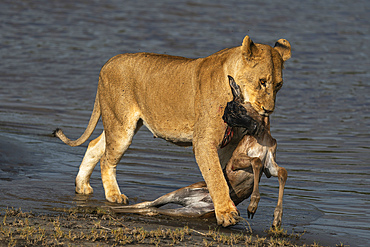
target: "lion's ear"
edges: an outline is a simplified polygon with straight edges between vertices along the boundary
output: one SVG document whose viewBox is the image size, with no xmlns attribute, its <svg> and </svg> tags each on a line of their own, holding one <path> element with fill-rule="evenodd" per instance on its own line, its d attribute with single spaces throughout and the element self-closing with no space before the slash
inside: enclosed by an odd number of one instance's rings
<svg viewBox="0 0 370 247">
<path fill-rule="evenodd" d="M 289 42 L 285 39 L 279 39 L 275 44 L 274 49 L 276 49 L 279 53 L 284 61 L 288 60 L 291 56 L 291 46 Z"/>
<path fill-rule="evenodd" d="M 250 36 L 245 36 L 245 39 L 244 37 L 242 45 L 241 49 L 242 47 L 242 52 L 244 56 L 248 59 L 252 57 L 253 50 L 256 48 L 253 42 L 249 37 Z"/>
<path fill-rule="evenodd" d="M 244 56 L 246 60 L 251 62 L 252 61 L 259 57 L 260 57 L 260 51 L 257 47 L 249 37 L 250 36 L 245 36 L 241 47 L 243 56 Z"/>
</svg>

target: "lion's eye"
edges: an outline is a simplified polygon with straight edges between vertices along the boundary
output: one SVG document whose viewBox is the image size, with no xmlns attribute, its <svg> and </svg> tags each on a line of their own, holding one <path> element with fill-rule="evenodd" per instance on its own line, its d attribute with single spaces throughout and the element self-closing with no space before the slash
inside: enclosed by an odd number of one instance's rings
<svg viewBox="0 0 370 247">
<path fill-rule="evenodd" d="M 265 87 L 266 87 L 266 79 L 260 79 L 260 84 Z"/>
</svg>

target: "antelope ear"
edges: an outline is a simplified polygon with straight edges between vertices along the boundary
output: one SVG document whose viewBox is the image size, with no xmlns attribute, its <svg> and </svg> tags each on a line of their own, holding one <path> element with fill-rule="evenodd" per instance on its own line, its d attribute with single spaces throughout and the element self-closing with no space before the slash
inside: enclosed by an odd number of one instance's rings
<svg viewBox="0 0 370 247">
<path fill-rule="evenodd" d="M 284 61 L 288 60 L 291 56 L 291 46 L 289 42 L 285 39 L 279 39 L 275 44 L 274 49 L 276 49 L 279 53 Z"/>
<path fill-rule="evenodd" d="M 233 101 L 235 101 L 242 102 L 241 95 L 241 90 L 239 86 L 240 85 L 237 85 L 233 77 L 229 75 L 228 74 L 229 82 L 233 96 Z"/>
</svg>

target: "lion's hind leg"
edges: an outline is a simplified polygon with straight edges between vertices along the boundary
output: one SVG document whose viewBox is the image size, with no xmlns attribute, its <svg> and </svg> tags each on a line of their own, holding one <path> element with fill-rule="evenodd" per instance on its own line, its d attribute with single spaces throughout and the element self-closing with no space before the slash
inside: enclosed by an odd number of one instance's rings
<svg viewBox="0 0 370 247">
<path fill-rule="evenodd" d="M 142 125 L 142 121 L 140 119 L 139 114 L 135 113 L 135 111 L 130 111 L 133 113 L 126 115 L 126 119 L 110 119 L 109 126 L 105 125 L 104 124 L 106 141 L 105 140 L 106 146 L 105 151 L 100 161 L 101 169 L 101 176 L 105 193 L 106 199 L 110 202 L 122 203 L 126 204 L 128 203 L 128 199 L 125 195 L 121 193 L 116 179 L 116 168 L 118 163 L 130 145 L 132 141 L 134 135 Z"/>
<path fill-rule="evenodd" d="M 93 190 L 90 184 L 90 178 L 93 171 L 105 151 L 105 135 L 104 130 L 99 137 L 95 139 L 90 142 L 86 151 L 78 172 L 75 183 L 76 187 L 75 191 L 79 194 L 92 194 Z"/>
</svg>

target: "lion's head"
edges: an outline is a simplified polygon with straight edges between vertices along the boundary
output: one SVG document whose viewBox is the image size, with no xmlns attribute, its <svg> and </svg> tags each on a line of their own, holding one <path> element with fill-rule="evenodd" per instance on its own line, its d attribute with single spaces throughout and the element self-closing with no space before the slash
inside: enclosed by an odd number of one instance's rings
<svg viewBox="0 0 370 247">
<path fill-rule="evenodd" d="M 279 91 L 283 84 L 283 77 L 282 75 L 283 63 L 291 57 L 291 47 L 289 42 L 284 39 L 279 39 L 276 43 L 274 47 L 262 44 L 256 44 L 252 42 L 250 38 L 246 36 L 243 41 L 241 48 L 241 53 L 243 57 L 239 71 L 235 77 L 236 81 L 240 86 L 244 102 L 250 102 L 255 110 L 262 116 L 268 116 L 275 110 L 275 101 L 277 92 Z"/>
</svg>

